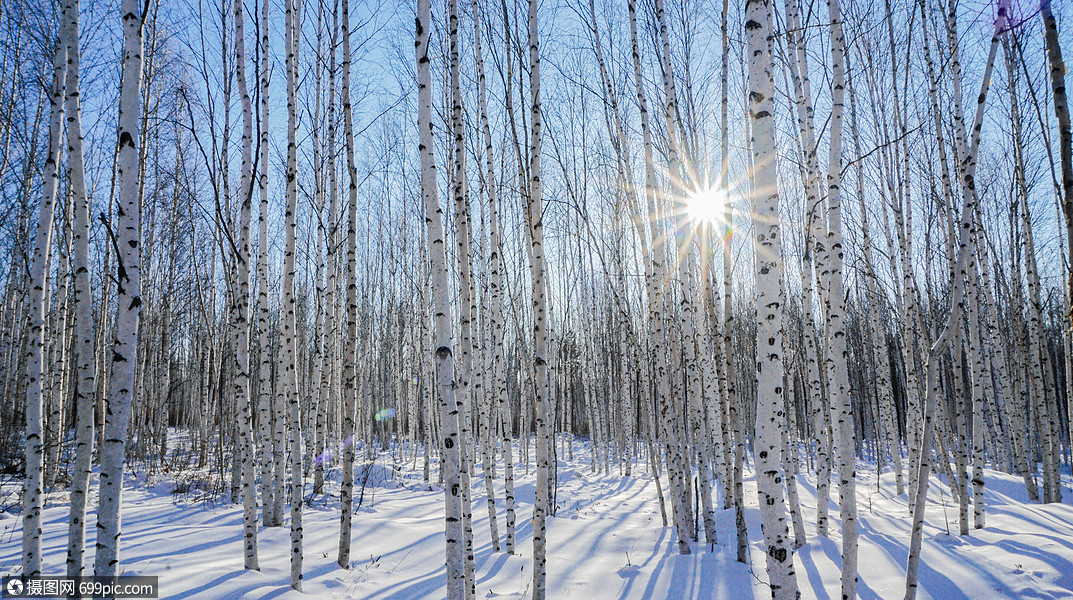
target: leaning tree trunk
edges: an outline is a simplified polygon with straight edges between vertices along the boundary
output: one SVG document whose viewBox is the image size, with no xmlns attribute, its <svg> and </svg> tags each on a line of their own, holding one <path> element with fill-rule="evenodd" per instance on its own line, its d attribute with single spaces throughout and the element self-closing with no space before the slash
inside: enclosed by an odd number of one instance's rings
<svg viewBox="0 0 1073 600">
<path fill-rule="evenodd" d="M 503 368 L 502 335 L 503 310 L 502 297 L 501 246 L 498 223 L 497 196 L 492 140 L 487 110 L 487 91 L 480 33 L 481 25 L 478 1 L 472 0 L 471 7 L 474 26 L 474 49 L 478 86 L 481 129 L 484 143 L 485 173 L 484 184 L 489 206 L 488 237 L 489 247 L 486 252 L 489 269 L 488 285 L 490 306 L 486 305 L 488 321 L 488 339 L 491 343 L 485 355 L 492 370 L 492 389 L 489 395 L 486 428 L 485 474 L 490 533 L 493 551 L 498 552 L 500 547 L 492 474 L 489 470 L 489 461 L 494 459 L 494 435 L 498 418 L 502 418 L 504 425 L 502 448 L 508 512 L 507 553 L 513 553 L 515 539 L 512 453 L 504 414 L 506 395 L 506 380 Z"/>
<path fill-rule="evenodd" d="M 676 247 L 678 274 L 681 283 L 679 325 L 682 332 L 682 350 L 686 384 L 685 394 L 686 412 L 699 413 L 702 409 L 704 390 L 696 349 L 698 339 L 695 325 L 697 288 L 695 280 L 697 270 L 696 257 L 692 247 L 694 235 L 680 235 L 681 244 Z M 685 202 L 686 195 L 684 171 L 675 132 L 678 111 L 675 86 L 670 53 L 669 31 L 667 27 L 663 0 L 654 0 L 660 36 L 664 94 L 664 117 L 668 142 L 669 170 L 675 222 L 679 232 L 690 231 Z M 711 491 L 708 452 L 701 443 L 699 427 L 693 442 L 701 446 L 698 477 L 703 505 L 708 508 L 711 504 Z M 715 534 L 714 515 L 711 510 L 704 509 L 704 521 L 706 540 L 714 544 Z M 679 469 L 685 478 L 690 478 L 692 455 L 683 451 L 679 456 Z M 688 448 L 683 431 L 681 448 Z M 683 486 L 683 492 L 688 493 L 688 486 Z M 688 507 L 689 502 L 687 497 L 684 506 Z M 688 510 L 689 520 L 694 520 Z M 695 414 L 695 422 L 701 417 Z M 680 548 L 689 548 L 680 544 Z"/>
<path fill-rule="evenodd" d="M 963 152 L 961 176 L 962 212 L 959 224 L 959 250 L 951 275 L 951 310 L 943 329 L 932 344 L 927 361 L 927 380 L 924 410 L 924 420 L 919 451 L 920 461 L 912 484 L 915 494 L 910 500 L 913 518 L 907 565 L 905 600 L 915 600 L 918 586 L 918 574 L 930 464 L 931 447 L 934 434 L 932 423 L 942 391 L 939 379 L 940 358 L 952 341 L 957 339 L 957 332 L 964 309 L 966 281 L 975 267 L 975 238 L 977 194 L 975 186 L 975 170 L 985 103 L 1000 35 L 1006 28 L 1007 5 L 1005 0 L 999 0 L 997 17 L 973 124 L 971 143 L 965 144 L 964 127 L 959 130 L 959 154 Z M 960 85 L 960 78 L 955 76 L 955 85 Z"/>
<path fill-rule="evenodd" d="M 139 320 L 141 314 L 139 152 L 136 145 L 140 128 L 142 64 L 142 5 L 136 0 L 122 0 L 121 6 L 123 37 L 123 51 L 118 120 L 119 146 L 117 163 L 119 187 L 116 228 L 111 232 L 118 248 L 116 277 L 118 310 L 111 356 L 104 432 L 100 454 L 100 488 L 95 565 L 95 576 L 113 578 L 117 572 L 120 529 L 120 504 L 124 455 L 130 412 L 135 386 L 135 370 Z"/>
<path fill-rule="evenodd" d="M 677 423 L 677 415 L 671 415 L 670 378 L 664 308 L 665 304 L 664 283 L 667 279 L 665 264 L 667 253 L 665 249 L 666 239 L 657 207 L 656 188 L 656 177 L 646 97 L 644 92 L 635 0 L 629 0 L 628 7 L 630 16 L 631 42 L 634 71 L 634 81 L 640 112 L 640 119 L 644 146 L 646 214 L 644 218 L 650 222 L 652 243 L 646 260 L 646 296 L 648 300 L 648 331 L 651 338 L 652 354 L 655 358 L 656 396 L 658 400 L 657 432 L 662 431 L 665 447 L 669 449 L 679 441 L 676 436 L 666 432 L 671 423 Z M 686 495 L 679 461 L 672 458 L 672 453 L 668 451 L 668 471 L 672 504 L 672 515 L 678 535 L 679 553 L 686 554 L 690 553 L 686 533 L 689 529 L 687 522 Z M 660 435 L 656 432 L 655 438 L 658 442 Z"/>
<path fill-rule="evenodd" d="M 1060 194 L 1061 206 L 1065 217 L 1066 235 L 1069 245 L 1070 256 L 1073 257 L 1073 127 L 1071 123 L 1065 80 L 1066 70 L 1059 41 L 1056 20 L 1051 10 L 1051 0 L 1040 0 L 1040 8 L 1043 21 L 1051 84 L 1053 102 L 1059 133 L 1059 150 L 1062 182 L 1060 192 L 1056 189 L 1056 194 Z M 1073 274 L 1069 280 L 1069 298 L 1073 298 Z M 1071 423 L 1073 425 L 1073 403 L 1069 407 Z M 1073 319 L 1073 312 L 1070 312 L 1070 319 Z"/>
<path fill-rule="evenodd" d="M 816 273 L 820 274 L 822 265 L 826 264 L 825 258 L 816 251 L 816 237 L 823 222 L 819 212 L 823 202 L 821 190 L 809 72 L 804 31 L 799 22 L 800 0 L 789 0 L 786 4 L 788 24 L 791 30 L 787 37 L 787 46 L 793 56 L 789 63 L 797 111 L 797 121 L 805 167 L 805 196 L 806 226 L 804 234 L 805 245 L 802 257 L 801 272 L 803 331 L 807 370 L 806 392 L 813 406 L 812 416 L 817 439 L 816 450 L 817 472 L 817 534 L 826 537 L 828 533 L 830 458 L 828 454 L 828 423 L 830 415 L 826 410 L 827 400 L 822 396 L 820 356 L 813 307 L 813 255 L 817 254 Z"/>
<path fill-rule="evenodd" d="M 55 203 L 57 196 L 61 137 L 63 132 L 64 92 L 66 57 L 70 36 L 69 17 L 72 12 L 77 20 L 77 12 L 69 2 L 64 5 L 61 16 L 59 40 L 55 48 L 50 96 L 51 114 L 49 124 L 49 144 L 43 172 L 43 182 L 37 229 L 30 264 L 28 287 L 29 327 L 26 362 L 25 455 L 25 474 L 23 504 L 22 575 L 29 577 L 41 576 L 41 515 L 43 504 L 42 386 L 44 355 L 45 325 L 48 311 L 49 267 L 51 252 Z"/>
</svg>

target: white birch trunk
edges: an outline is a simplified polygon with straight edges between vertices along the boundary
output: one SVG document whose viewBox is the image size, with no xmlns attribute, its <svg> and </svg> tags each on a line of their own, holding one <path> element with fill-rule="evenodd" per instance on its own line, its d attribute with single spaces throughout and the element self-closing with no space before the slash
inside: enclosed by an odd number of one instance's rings
<svg viewBox="0 0 1073 600">
<path fill-rule="evenodd" d="M 731 429 L 723 435 L 727 445 L 728 461 L 733 463 L 727 469 L 729 476 L 726 484 L 729 490 L 724 499 L 730 499 L 735 512 L 736 546 L 736 561 L 745 564 L 748 559 L 748 543 L 742 491 L 743 452 L 740 425 L 736 407 L 737 395 L 732 337 L 733 314 L 732 249 L 733 219 L 734 210 L 731 202 L 724 203 L 723 260 L 723 320 L 722 324 L 723 368 L 726 385 L 725 405 L 723 409 L 726 421 L 724 429 Z M 729 197 L 729 155 L 728 101 L 729 38 L 728 25 L 729 0 L 723 0 L 720 25 L 722 42 L 721 57 L 721 84 L 720 117 L 721 129 L 720 188 L 724 198 Z M 730 449 L 733 445 L 733 458 Z"/>
<path fill-rule="evenodd" d="M 100 453 L 100 488 L 95 565 L 95 575 L 99 577 L 114 577 L 117 571 L 120 530 L 120 507 L 125 444 L 134 390 L 136 353 L 141 305 L 139 150 L 136 146 L 140 128 L 143 36 L 142 5 L 136 0 L 122 0 L 123 55 L 118 117 L 119 145 L 117 165 L 119 196 L 117 206 L 117 222 L 112 233 L 116 237 L 118 271 L 116 277 L 118 308 L 110 365 L 104 433 Z"/>
<path fill-rule="evenodd" d="M 547 292 L 543 224 L 544 213 L 542 192 L 541 151 L 543 125 L 540 88 L 540 51 L 538 33 L 537 0 L 528 0 L 528 33 L 531 127 L 531 144 L 529 150 L 529 175 L 526 214 L 532 289 L 534 345 L 533 349 L 534 373 L 534 402 L 537 442 L 536 492 L 533 515 L 533 600 L 544 600 L 546 595 L 546 517 L 550 506 L 549 481 L 552 446 L 549 404 L 553 401 L 549 397 L 547 352 L 548 328 Z"/>
<path fill-rule="evenodd" d="M 93 306 L 89 265 L 90 209 L 84 183 L 84 170 L 80 121 L 79 60 L 77 49 L 77 23 L 78 3 L 73 3 L 67 16 L 76 28 L 69 33 L 68 53 L 75 52 L 68 59 L 66 102 L 68 115 L 68 164 L 70 187 L 72 196 L 70 205 L 74 210 L 74 229 L 72 233 L 72 282 L 75 310 L 74 339 L 73 350 L 77 357 L 75 384 L 76 429 L 75 440 L 75 459 L 70 490 L 71 510 L 68 525 L 68 544 L 66 571 L 69 576 L 84 576 L 85 516 L 89 490 L 95 426 L 94 411 L 97 393 L 96 333 L 93 322 Z M 107 316 L 102 316 L 102 321 L 107 321 Z"/>
<path fill-rule="evenodd" d="M 351 48 L 350 39 L 349 0 L 342 0 L 343 51 L 342 68 L 342 96 L 348 179 L 347 223 L 346 320 L 347 325 L 346 338 L 341 345 L 345 354 L 343 369 L 344 388 L 343 392 L 342 463 L 340 534 L 337 562 L 343 569 L 349 569 L 353 512 L 354 444 L 355 429 L 354 412 L 357 399 L 357 373 L 356 354 L 358 305 L 356 280 L 357 276 L 357 180 L 353 128 L 353 114 L 350 93 Z"/>
<path fill-rule="evenodd" d="M 880 310 L 885 304 L 875 271 L 868 213 L 865 201 L 863 160 L 855 160 L 857 193 L 861 215 L 861 229 L 865 268 L 866 287 L 869 299 L 869 330 L 873 343 L 872 356 L 878 384 L 878 403 L 885 445 L 890 454 L 895 474 L 896 492 L 899 496 L 905 492 L 899 431 L 896 415 L 896 403 L 891 384 L 891 368 L 887 347 L 885 329 L 880 318 Z M 852 72 L 847 61 L 846 70 L 851 102 L 851 127 L 855 156 L 863 156 L 858 128 L 855 90 L 853 84 Z"/>
<path fill-rule="evenodd" d="M 276 468 L 280 461 L 280 447 L 274 435 L 273 420 L 273 390 L 269 328 L 268 221 L 269 215 L 268 178 L 270 141 L 269 130 L 270 56 L 269 23 L 269 2 L 262 0 L 260 19 L 260 48 L 261 61 L 259 75 L 259 118 L 258 123 L 260 136 L 258 165 L 259 177 L 259 253 L 257 269 L 258 285 L 257 314 L 257 330 L 260 359 L 258 369 L 258 420 L 259 436 L 263 443 L 261 455 L 261 466 L 263 521 L 265 526 L 280 526 L 281 522 L 277 499 L 282 492 Z"/>
<path fill-rule="evenodd" d="M 1067 250 L 1073 257 L 1073 126 L 1071 122 L 1065 78 L 1068 69 L 1064 62 L 1058 35 L 1057 21 L 1051 10 L 1051 0 L 1040 0 L 1040 10 L 1044 27 L 1044 36 L 1047 53 L 1053 105 L 1059 134 L 1058 139 L 1061 174 L 1061 192 L 1060 196 L 1062 211 L 1065 218 L 1066 239 L 1069 246 Z M 1073 297 L 1073 272 L 1070 273 L 1068 282 L 1067 304 Z M 1069 425 L 1073 428 L 1073 403 L 1067 402 Z M 1073 312 L 1070 312 L 1066 326 L 1067 336 L 1073 329 Z M 1070 358 L 1067 352 L 1067 373 Z"/>
<path fill-rule="evenodd" d="M 281 366 L 281 404 L 285 403 L 287 409 L 289 460 L 291 473 L 290 486 L 291 519 L 290 526 L 290 586 L 297 591 L 302 591 L 303 535 L 302 513 L 303 503 L 302 441 L 300 405 L 296 371 L 298 362 L 296 320 L 295 273 L 297 191 L 297 120 L 298 40 L 301 20 L 296 0 L 285 0 L 285 30 L 287 85 L 288 142 L 287 147 L 286 184 L 285 240 L 282 283 Z"/>
<path fill-rule="evenodd" d="M 242 157 L 240 181 L 240 211 L 236 261 L 237 291 L 234 313 L 235 358 L 234 391 L 235 401 L 240 412 L 238 428 L 241 439 L 241 485 L 243 506 L 244 569 L 259 570 L 257 540 L 257 500 L 255 467 L 256 453 L 252 425 L 252 412 L 250 392 L 249 328 L 250 262 L 250 228 L 253 188 L 253 107 L 247 84 L 244 19 L 244 5 L 242 0 L 234 0 L 234 11 L 236 75 L 242 107 Z"/>
<path fill-rule="evenodd" d="M 1012 441 L 1014 470 L 1022 475 L 1029 500 L 1038 503 L 1040 499 L 1034 476 L 1035 470 L 1034 460 L 1030 469 L 1026 444 L 1022 442 L 1021 427 L 1015 425 L 1021 421 L 1019 403 L 1006 366 L 1011 364 L 1006 357 L 1006 345 L 999 335 L 999 312 L 989 285 L 986 279 L 983 286 L 987 301 L 988 325 L 993 347 L 997 356 L 996 363 L 1000 365 L 999 374 L 1003 398 L 1007 404 L 1012 404 L 1013 408 L 1008 413 L 1013 423 L 1009 432 Z M 1008 38 L 1003 40 L 1010 86 L 1012 128 L 1014 137 L 1014 156 L 1021 169 L 1019 181 L 1023 179 L 1023 160 L 1021 152 L 1021 127 L 1014 74 L 1013 60 L 1010 55 Z M 980 252 L 980 270 L 986 278 L 989 272 L 986 252 Z M 1014 196 L 1018 199 L 1027 195 L 1027 186 L 1021 185 L 1021 196 Z M 1015 297 L 1021 302 L 1021 295 L 1019 289 Z M 1017 217 L 1011 217 L 1012 221 L 1016 222 Z M 1015 281 L 1021 281 L 1019 275 Z M 1026 241 L 1023 235 L 1021 241 Z"/>
<path fill-rule="evenodd" d="M 845 296 L 842 271 L 843 259 L 841 220 L 842 126 L 845 78 L 845 46 L 839 0 L 828 0 L 831 24 L 832 110 L 830 122 L 830 154 L 827 177 L 828 191 L 828 228 L 825 245 L 828 254 L 829 276 L 828 325 L 829 329 L 827 361 L 830 380 L 829 392 L 833 411 L 837 411 L 832 434 L 836 437 L 839 483 L 839 500 L 842 534 L 842 599 L 856 599 L 857 575 L 857 513 L 855 487 L 855 446 L 854 423 L 850 396 L 845 318 Z"/>
<path fill-rule="evenodd" d="M 444 481 L 447 594 L 448 600 L 461 600 L 465 595 L 463 534 L 461 518 L 460 461 L 460 442 L 458 430 L 458 406 L 455 399 L 454 362 L 451 346 L 451 328 L 447 265 L 443 223 L 443 212 L 438 201 L 432 123 L 432 100 L 431 75 L 428 51 L 431 22 L 431 0 L 417 0 L 415 57 L 418 91 L 418 109 L 419 151 L 421 163 L 421 192 L 423 199 L 431 265 L 430 292 L 433 305 L 435 376 L 436 395 L 439 399 L 440 433 L 442 440 L 441 474 Z"/>
<path fill-rule="evenodd" d="M 685 399 L 687 413 L 693 414 L 686 420 L 695 423 L 694 444 L 700 444 L 703 437 L 700 430 L 700 414 L 703 409 L 704 388 L 697 354 L 698 338 L 695 325 L 697 289 L 696 281 L 697 265 L 693 247 L 694 227 L 689 223 L 685 204 L 686 192 L 684 188 L 685 175 L 680 150 L 676 137 L 677 99 L 670 53 L 669 31 L 666 22 L 663 0 L 655 0 L 656 15 L 660 32 L 664 95 L 664 117 L 668 139 L 669 169 L 671 184 L 671 196 L 674 200 L 674 213 L 681 242 L 677 245 L 678 273 L 681 285 L 679 323 L 683 335 L 682 348 L 686 382 Z M 701 494 L 705 507 L 711 507 L 710 471 L 708 467 L 707 451 L 702 450 L 698 473 Z M 714 515 L 706 509 L 704 515 L 706 538 L 711 544 L 715 537 Z M 691 472 L 692 453 L 679 458 L 683 475 L 688 477 Z M 683 492 L 688 493 L 688 487 L 683 485 Z"/>
<path fill-rule="evenodd" d="M 770 46 L 772 30 L 769 0 L 748 0 L 745 6 L 745 23 L 748 63 L 748 87 L 754 184 L 753 212 L 757 324 L 757 349 L 756 472 L 768 576 L 773 599 L 793 599 L 799 596 L 788 532 L 784 494 L 781 478 L 781 431 L 784 407 L 782 340 L 782 258 L 777 181 L 777 155 L 775 145 L 774 105 Z"/>
<path fill-rule="evenodd" d="M 666 252 L 665 247 L 666 239 L 657 207 L 655 166 L 646 98 L 644 93 L 635 0 L 629 0 L 628 6 L 630 17 L 631 43 L 634 71 L 634 82 L 640 111 L 645 163 L 645 191 L 647 211 L 646 219 L 651 223 L 652 246 L 646 259 L 646 294 L 648 301 L 648 332 L 652 340 L 652 354 L 656 357 L 655 372 L 657 399 L 657 432 L 664 431 L 663 440 L 666 447 L 678 442 L 678 436 L 665 433 L 678 416 L 671 414 L 671 400 L 667 353 L 667 338 L 665 330 L 664 295 L 663 284 L 666 280 L 665 265 Z M 668 472 L 671 489 L 672 511 L 678 536 L 679 553 L 686 554 L 690 553 L 686 534 L 689 530 L 686 522 L 687 504 L 680 466 L 680 460 L 674 460 L 668 451 Z"/>
<path fill-rule="evenodd" d="M 506 394 L 506 378 L 503 367 L 502 331 L 503 313 L 502 299 L 501 244 L 499 229 L 497 204 L 498 192 L 496 185 L 492 140 L 487 108 L 487 89 L 480 33 L 481 23 L 478 0 L 472 0 L 471 7 L 474 26 L 474 50 L 477 75 L 481 129 L 484 145 L 485 171 L 485 187 L 489 209 L 487 226 L 489 247 L 485 250 L 489 268 L 488 290 L 489 298 L 485 306 L 489 321 L 487 325 L 490 345 L 485 354 L 492 370 L 491 377 L 492 388 L 488 398 L 487 441 L 487 454 L 494 459 L 494 437 L 497 421 L 503 421 L 502 452 L 505 465 L 504 478 L 509 499 L 507 506 L 508 515 L 507 552 L 513 553 L 515 539 L 512 453 L 505 412 Z M 499 552 L 500 546 L 494 492 L 490 475 L 486 468 L 487 501 L 489 514 L 490 533 L 494 551 Z"/>
<path fill-rule="evenodd" d="M 958 132 L 960 148 L 964 149 L 961 174 L 962 213 L 959 225 L 960 233 L 957 259 L 953 269 L 951 287 L 951 310 L 944 327 L 931 347 L 927 363 L 927 381 L 920 451 L 920 462 L 914 477 L 915 494 L 912 498 L 912 531 L 908 555 L 905 600 L 914 600 L 917 592 L 919 564 L 923 533 L 923 523 L 930 470 L 930 458 L 933 430 L 931 423 L 941 395 L 939 376 L 940 357 L 957 333 L 964 308 L 965 296 L 965 282 L 973 273 L 975 256 L 976 199 L 975 180 L 975 167 L 985 102 L 1000 34 L 1006 29 L 1007 5 L 1004 0 L 999 0 L 997 18 L 978 100 L 971 143 L 965 144 L 963 126 Z M 955 67 L 955 85 L 960 86 L 960 71 Z"/>
<path fill-rule="evenodd" d="M 455 381 L 460 389 L 456 394 L 456 401 L 460 401 L 459 426 L 464 559 L 465 598 L 471 600 L 475 595 L 475 580 L 473 560 L 472 506 L 471 491 L 471 417 L 479 371 L 475 373 L 473 357 L 478 346 L 473 330 L 473 322 L 476 312 L 472 274 L 469 209 L 467 195 L 464 131 L 460 71 L 458 0 L 448 2 L 448 20 L 451 122 L 453 159 L 452 182 L 456 244 L 456 260 L 458 265 L 460 314 L 459 323 L 459 346 L 462 360 L 456 365 Z"/>
<path fill-rule="evenodd" d="M 49 96 L 50 108 L 48 153 L 44 164 L 42 194 L 28 277 L 29 337 L 26 361 L 25 455 L 22 538 L 22 576 L 33 577 L 41 575 L 41 513 L 43 509 L 43 431 L 42 422 L 45 324 L 47 319 L 49 295 L 49 278 L 55 205 L 59 178 L 60 147 L 63 125 L 66 55 L 70 42 L 69 12 L 77 13 L 70 2 L 66 2 L 61 12 L 59 38 L 53 58 L 53 77 Z"/>
</svg>

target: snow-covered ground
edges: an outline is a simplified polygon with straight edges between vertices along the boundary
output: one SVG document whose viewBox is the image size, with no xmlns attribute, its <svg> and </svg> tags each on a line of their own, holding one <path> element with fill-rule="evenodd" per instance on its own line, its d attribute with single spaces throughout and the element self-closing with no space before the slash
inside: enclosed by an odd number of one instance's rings
<svg viewBox="0 0 1073 600">
<path fill-rule="evenodd" d="M 351 569 L 343 570 L 335 562 L 338 539 L 338 500 L 319 501 L 305 509 L 304 595 L 288 588 L 288 529 L 260 528 L 260 573 L 242 570 L 241 506 L 193 501 L 171 493 L 170 481 L 137 481 L 123 493 L 122 574 L 159 576 L 161 598 L 206 599 L 242 598 L 275 599 L 319 598 L 406 599 L 444 597 L 443 492 L 422 483 L 420 462 L 404 465 L 397 479 L 366 489 L 363 504 L 355 518 Z M 576 462 L 559 462 L 558 515 L 548 521 L 548 591 L 551 598 L 601 599 L 608 598 L 768 598 L 754 482 L 748 478 L 745 487 L 752 566 L 736 563 L 732 511 L 717 510 L 720 537 L 714 549 L 695 543 L 692 555 L 678 555 L 672 529 L 662 526 L 651 476 L 593 475 L 580 443 Z M 1046 506 L 1028 503 L 1018 478 L 986 470 L 987 527 L 963 538 L 957 535 L 957 507 L 938 478 L 932 480 L 920 578 L 922 599 L 1073 598 L 1073 508 L 1067 479 L 1065 503 Z M 885 472 L 877 486 L 874 470 L 861 464 L 858 487 L 860 519 L 860 598 L 902 598 L 910 526 L 905 496 L 895 497 L 893 475 Z M 531 590 L 531 513 L 535 476 L 517 472 L 518 554 L 492 553 L 481 469 L 473 479 L 477 598 L 526 598 Z M 809 542 L 793 556 L 803 599 L 839 597 L 840 545 L 836 491 L 833 487 L 831 539 L 815 537 L 815 494 L 810 475 L 799 479 Z M 63 574 L 68 506 L 64 496 L 53 494 L 44 517 L 44 574 Z M 17 574 L 20 560 L 21 521 L 8 513 L 0 521 L 0 574 Z M 92 564 L 95 521 L 91 514 L 87 523 L 87 564 Z M 496 480 L 500 534 L 504 534 L 503 488 Z"/>
</svg>

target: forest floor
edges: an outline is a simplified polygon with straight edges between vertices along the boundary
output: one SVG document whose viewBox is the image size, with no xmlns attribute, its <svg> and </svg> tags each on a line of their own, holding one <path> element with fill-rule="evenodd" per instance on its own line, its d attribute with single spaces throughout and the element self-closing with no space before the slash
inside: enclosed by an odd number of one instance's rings
<svg viewBox="0 0 1073 600">
<path fill-rule="evenodd" d="M 130 476 L 123 498 L 123 534 L 120 556 L 123 574 L 159 576 L 161 598 L 194 599 L 257 598 L 267 600 L 356 598 L 374 600 L 444 597 L 443 492 L 422 482 L 422 459 L 393 468 L 391 455 L 384 452 L 371 476 L 355 518 L 351 569 L 343 570 L 335 563 L 338 540 L 338 472 L 329 481 L 330 501 L 318 498 L 304 510 L 304 595 L 288 588 L 289 529 L 261 527 L 259 534 L 260 572 L 242 571 L 242 506 L 175 493 L 177 483 L 169 477 Z M 716 510 L 719 541 L 714 547 L 695 542 L 691 555 L 678 555 L 673 529 L 663 526 L 652 476 L 635 470 L 634 476 L 592 474 L 584 443 L 575 443 L 575 461 L 560 460 L 557 516 L 548 520 L 548 597 L 553 598 L 601 599 L 768 598 L 755 487 L 750 473 L 744 486 L 752 566 L 736 563 L 733 511 Z M 1069 479 L 1064 479 L 1065 503 L 1046 506 L 1027 503 L 1023 483 L 1017 477 L 986 470 L 987 528 L 957 536 L 957 506 L 937 477 L 931 480 L 918 598 L 940 600 L 1008 598 L 1073 599 L 1073 510 Z M 902 598 L 910 527 L 906 496 L 895 496 L 893 474 L 886 472 L 877 483 L 874 465 L 859 464 L 857 493 L 860 516 L 859 595 L 863 600 Z M 531 595 L 531 520 L 535 472 L 517 471 L 518 535 L 516 555 L 492 552 L 482 471 L 472 479 L 475 502 L 473 517 L 477 598 L 521 599 Z M 840 532 L 836 488 L 832 486 L 831 538 L 816 537 L 814 478 L 809 474 L 798 479 L 808 542 L 793 555 L 802 599 L 839 597 Z M 44 573 L 63 574 L 68 508 L 65 493 L 52 493 L 44 515 Z M 0 515 L 0 574 L 17 574 L 20 557 L 21 523 L 14 511 Z M 495 485 L 500 536 L 505 533 L 501 471 Z M 87 564 L 92 565 L 95 517 L 87 517 Z"/>
</svg>

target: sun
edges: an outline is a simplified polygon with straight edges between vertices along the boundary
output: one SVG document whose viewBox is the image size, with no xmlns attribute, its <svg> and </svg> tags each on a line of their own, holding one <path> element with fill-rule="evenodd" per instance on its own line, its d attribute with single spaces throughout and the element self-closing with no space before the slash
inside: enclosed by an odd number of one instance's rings
<svg viewBox="0 0 1073 600">
<path fill-rule="evenodd" d="M 698 191 L 689 196 L 686 203 L 689 216 L 700 224 L 712 225 L 723 221 L 726 201 L 726 195 L 722 190 L 716 187 L 709 187 Z"/>
</svg>

